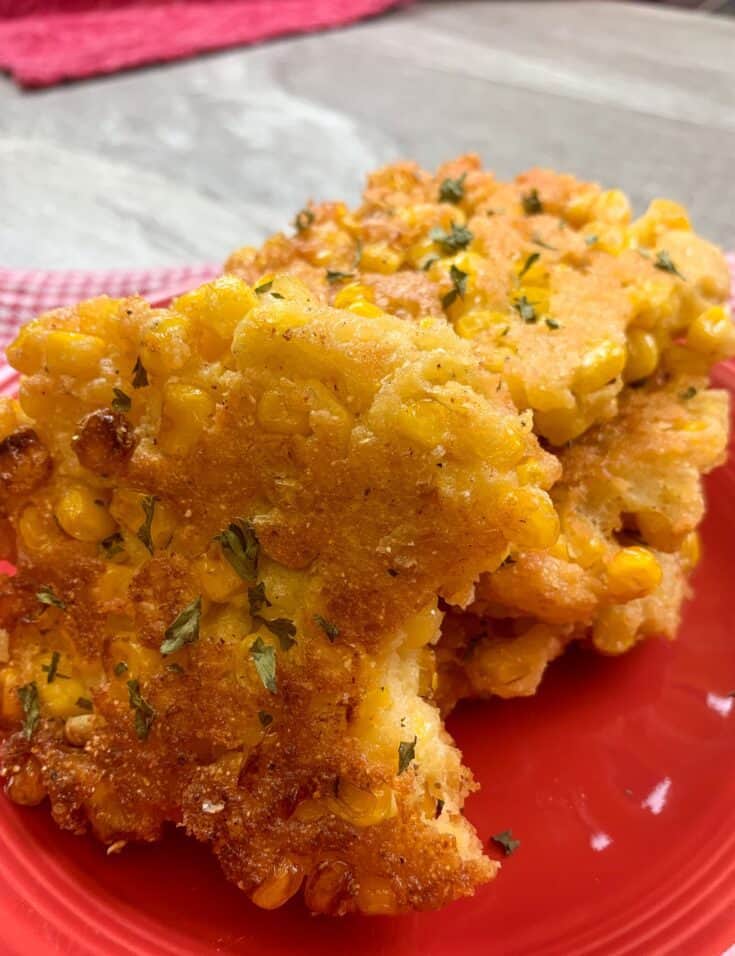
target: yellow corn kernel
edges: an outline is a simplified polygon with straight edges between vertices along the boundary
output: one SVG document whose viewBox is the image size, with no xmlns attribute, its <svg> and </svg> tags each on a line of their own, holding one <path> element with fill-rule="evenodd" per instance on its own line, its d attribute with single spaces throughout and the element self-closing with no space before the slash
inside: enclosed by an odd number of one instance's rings
<svg viewBox="0 0 735 956">
<path fill-rule="evenodd" d="M 336 294 L 333 301 L 334 308 L 346 308 L 357 301 L 368 302 L 373 302 L 373 290 L 368 286 L 357 282 L 353 282 L 342 287 Z"/>
<path fill-rule="evenodd" d="M 293 434 L 308 435 L 310 431 L 309 418 L 309 408 L 304 396 L 294 389 L 290 390 L 276 388 L 265 391 L 257 402 L 256 414 L 258 422 L 263 429 L 269 432 L 286 435 Z"/>
<path fill-rule="evenodd" d="M 307 798 L 299 803 L 294 810 L 293 817 L 300 822 L 308 823 L 323 817 L 329 812 L 329 808 L 325 800 Z"/>
<path fill-rule="evenodd" d="M 386 243 L 379 242 L 377 243 L 370 243 L 363 246 L 360 262 L 361 270 L 367 272 L 376 272 L 384 274 L 391 274 L 396 272 L 402 263 L 402 256 L 400 252 L 393 249 Z"/>
<path fill-rule="evenodd" d="M 52 683 L 47 683 L 45 672 L 41 671 L 39 665 L 39 670 L 43 678 L 36 681 L 44 715 L 59 718 L 66 718 L 73 715 L 80 715 L 87 712 L 85 708 L 79 706 L 77 702 L 82 698 L 88 698 L 89 691 L 83 682 L 72 676 L 67 679 L 56 678 Z M 62 659 L 59 665 L 59 673 L 70 675 L 71 661 Z M 47 658 L 43 663 L 49 663 Z"/>
<path fill-rule="evenodd" d="M 215 401 L 211 396 L 201 389 L 182 383 L 168 383 L 165 387 L 159 443 L 164 453 L 174 455 L 183 455 L 188 453 L 197 442 L 214 413 Z"/>
<path fill-rule="evenodd" d="M 660 235 L 668 230 L 691 230 L 691 226 L 686 209 L 679 204 L 667 199 L 653 199 L 644 214 L 631 225 L 631 231 L 640 246 L 655 246 Z"/>
<path fill-rule="evenodd" d="M 564 211 L 564 217 L 573 225 L 577 227 L 584 225 L 592 216 L 595 202 L 599 193 L 598 188 L 588 188 L 574 196 L 567 202 Z"/>
<path fill-rule="evenodd" d="M 124 687 L 127 680 L 131 678 L 146 677 L 150 676 L 161 669 L 161 656 L 159 651 L 127 640 L 117 639 L 111 643 L 109 652 L 110 672 L 114 674 L 114 668 L 121 663 L 127 664 L 127 670 L 123 670 L 118 678 Z"/>
<path fill-rule="evenodd" d="M 329 809 L 337 815 L 358 827 L 366 827 L 374 825 L 391 818 L 397 814 L 397 806 L 393 790 L 389 787 L 380 787 L 370 791 L 358 788 L 346 780 L 340 779 L 337 797 L 328 799 Z"/>
<path fill-rule="evenodd" d="M 184 315 L 164 313 L 151 319 L 145 326 L 141 337 L 140 350 L 140 358 L 146 370 L 150 373 L 161 375 L 168 375 L 181 369 L 190 360 L 192 349 L 192 324 L 190 318 Z"/>
<path fill-rule="evenodd" d="M 490 329 L 501 330 L 509 327 L 510 323 L 507 314 L 495 311 L 479 310 L 472 310 L 460 316 L 454 324 L 455 331 L 462 337 L 471 339 Z"/>
<path fill-rule="evenodd" d="M 687 342 L 692 349 L 717 359 L 722 359 L 735 355 L 735 326 L 727 309 L 721 306 L 713 306 L 708 308 L 694 319 L 687 333 Z"/>
<path fill-rule="evenodd" d="M 660 352 L 655 337 L 649 332 L 642 329 L 632 329 L 628 335 L 627 348 L 627 357 L 624 372 L 624 379 L 626 383 L 639 381 L 651 375 L 658 365 Z"/>
<path fill-rule="evenodd" d="M 634 283 L 627 292 L 633 308 L 633 320 L 636 325 L 646 329 L 652 329 L 658 324 L 671 318 L 679 307 L 679 294 L 676 286 L 667 280 L 648 279 Z"/>
<path fill-rule="evenodd" d="M 357 904 L 360 911 L 367 915 L 389 915 L 395 913 L 397 909 L 397 899 L 389 879 L 377 876 L 365 875 L 360 878 L 357 896 Z"/>
<path fill-rule="evenodd" d="M 589 417 L 579 409 L 556 409 L 548 411 L 534 411 L 534 421 L 537 431 L 555 445 L 560 446 L 582 434 L 592 423 Z M 514 393 L 514 402 L 519 406 Z"/>
<path fill-rule="evenodd" d="M 60 539 L 58 527 L 52 515 L 34 505 L 30 505 L 23 510 L 19 520 L 19 531 L 23 542 L 28 549 L 35 551 L 43 551 L 52 548 Z"/>
<path fill-rule="evenodd" d="M 570 552 L 566 538 L 564 534 L 560 534 L 556 542 L 549 550 L 549 554 L 554 557 L 564 561 L 568 561 L 570 556 Z"/>
<path fill-rule="evenodd" d="M 188 317 L 198 326 L 205 357 L 213 357 L 229 345 L 236 326 L 248 312 L 258 304 L 258 296 L 245 282 L 233 275 L 224 275 L 176 299 L 172 305 L 175 310 Z"/>
<path fill-rule="evenodd" d="M 26 375 L 32 375 L 39 371 L 44 363 L 44 346 L 48 331 L 37 321 L 32 321 L 22 328 L 15 339 L 7 348 L 6 353 L 9 363 L 17 370 Z"/>
<path fill-rule="evenodd" d="M 447 433 L 449 412 L 445 407 L 429 398 L 408 402 L 401 408 L 397 423 L 398 429 L 409 439 L 429 447 L 434 447 L 443 441 Z"/>
<path fill-rule="evenodd" d="M 122 300 L 118 299 L 112 299 L 105 295 L 79 303 L 75 308 L 80 320 L 80 328 L 82 332 L 99 337 L 106 341 L 111 341 L 118 332 L 119 326 L 118 317 Z"/>
<path fill-rule="evenodd" d="M 604 190 L 596 197 L 593 203 L 594 217 L 604 222 L 620 225 L 626 225 L 630 222 L 631 214 L 631 207 L 627 196 L 620 189 Z"/>
<path fill-rule="evenodd" d="M 101 720 L 98 715 L 91 713 L 83 713 L 85 714 L 74 715 L 67 718 L 64 725 L 64 736 L 67 743 L 77 747 L 83 747 L 92 737 L 96 728 L 100 725 Z"/>
<path fill-rule="evenodd" d="M 146 496 L 131 489 L 118 489 L 113 494 L 109 510 L 113 517 L 135 536 L 145 521 L 145 513 L 143 509 L 143 503 Z M 155 549 L 164 548 L 169 544 L 177 523 L 176 516 L 170 508 L 163 501 L 155 500 L 151 525 L 151 539 Z M 133 544 L 133 541 L 126 541 L 126 547 Z"/>
<path fill-rule="evenodd" d="M 349 305 L 348 310 L 352 313 L 367 318 L 374 318 L 379 317 L 385 314 L 384 311 L 372 303 L 361 300 L 357 300 Z"/>
<path fill-rule="evenodd" d="M 521 485 L 540 485 L 546 482 L 548 472 L 541 462 L 535 459 L 530 459 L 520 463 L 516 468 L 516 474 Z"/>
<path fill-rule="evenodd" d="M 567 535 L 568 543 L 568 552 L 574 561 L 584 568 L 589 568 L 601 560 L 606 550 L 604 541 L 598 534 L 587 531 L 587 533 L 571 534 Z"/>
<path fill-rule="evenodd" d="M 622 225 L 595 220 L 586 223 L 585 231 L 586 237 L 595 236 L 591 249 L 598 250 L 617 256 L 625 248 L 626 240 L 626 230 Z"/>
<path fill-rule="evenodd" d="M 675 344 L 668 347 L 663 354 L 663 361 L 666 371 L 678 377 L 694 376 L 699 377 L 707 377 L 711 363 L 711 358 L 684 345 Z"/>
<path fill-rule="evenodd" d="M 418 268 L 422 267 L 426 260 L 437 254 L 434 243 L 430 238 L 426 237 L 414 243 L 409 247 L 405 254 L 407 260 L 413 267 Z"/>
<path fill-rule="evenodd" d="M 260 884 L 251 895 L 252 902 L 259 907 L 268 910 L 276 909 L 286 903 L 299 890 L 304 878 L 304 872 L 300 867 L 290 861 L 285 861 L 280 864 L 272 875 Z"/>
<path fill-rule="evenodd" d="M 99 371 L 100 360 L 104 357 L 106 347 L 104 340 L 96 336 L 64 331 L 52 331 L 47 333 L 45 340 L 45 364 L 49 372 L 54 375 L 69 375 L 79 378 L 93 378 Z"/>
<path fill-rule="evenodd" d="M 19 674 L 12 667 L 5 667 L 0 674 L 0 686 L 1 690 L 0 703 L 0 708 L 3 718 L 7 721 L 16 721 L 22 718 L 23 712 L 21 703 L 17 693 L 17 688 L 23 684 Z"/>
<path fill-rule="evenodd" d="M 539 489 L 531 487 L 510 488 L 502 504 L 504 520 L 502 526 L 509 541 L 516 546 L 532 550 L 547 549 L 553 546 L 559 535 L 559 519 L 553 504 L 547 494 Z"/>
<path fill-rule="evenodd" d="M 629 601 L 650 593 L 661 583 L 662 573 L 659 562 L 650 550 L 637 546 L 620 549 L 607 564 L 607 581 L 609 589 L 614 596 L 620 600 Z"/>
<path fill-rule="evenodd" d="M 10 399 L 0 397 L 0 440 L 2 440 L 16 430 L 18 424 L 17 409 L 17 403 Z"/>
<path fill-rule="evenodd" d="M 687 570 L 691 570 L 697 566 L 701 558 L 701 540 L 699 535 L 695 530 L 686 535 L 682 543 L 680 550 L 681 557 Z"/>
<path fill-rule="evenodd" d="M 116 524 L 104 504 L 99 503 L 98 492 L 93 491 L 89 486 L 78 484 L 67 487 L 55 506 L 54 513 L 60 526 L 65 532 L 79 541 L 98 542 L 114 532 Z"/>
<path fill-rule="evenodd" d="M 197 559 L 193 566 L 202 593 L 213 602 L 223 603 L 230 599 L 235 593 L 244 589 L 245 583 L 230 564 L 226 561 L 222 555 L 221 549 L 217 546 Z"/>
<path fill-rule="evenodd" d="M 439 635 L 439 630 L 443 614 L 437 607 L 436 600 L 428 605 L 410 618 L 404 627 L 405 638 L 402 647 L 409 649 L 419 648 L 437 639 Z"/>
<path fill-rule="evenodd" d="M 615 378 L 622 372 L 626 359 L 626 349 L 621 345 L 607 338 L 588 351 L 584 356 L 575 376 L 574 383 L 575 389 L 578 393 L 585 394 L 598 390 Z"/>
<path fill-rule="evenodd" d="M 135 573 L 134 568 L 119 564 L 110 564 L 104 571 L 97 580 L 94 589 L 95 599 L 100 602 L 106 602 L 118 599 L 125 600 L 130 583 Z"/>
<path fill-rule="evenodd" d="M 614 606 L 601 609 L 592 631 L 592 640 L 596 649 L 602 653 L 612 655 L 618 655 L 626 652 L 635 645 L 637 633 L 635 625 L 625 616 L 626 606 Z"/>
</svg>

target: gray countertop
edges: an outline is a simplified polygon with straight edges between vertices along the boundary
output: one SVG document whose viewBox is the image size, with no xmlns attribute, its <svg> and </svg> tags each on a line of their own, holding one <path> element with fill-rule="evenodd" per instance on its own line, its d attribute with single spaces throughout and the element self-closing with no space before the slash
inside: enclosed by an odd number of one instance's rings
<svg viewBox="0 0 735 956">
<path fill-rule="evenodd" d="M 357 199 L 366 170 L 398 158 L 411 157 L 430 167 L 462 151 L 476 150 L 499 175 L 508 176 L 530 165 L 547 165 L 626 189 L 639 210 L 654 196 L 665 195 L 686 203 L 698 229 L 731 249 L 735 246 L 735 20 L 651 6 L 616 3 L 439 2 L 434 0 L 344 30 L 283 40 L 33 93 L 20 93 L 7 77 L 0 77 L 0 266 L 45 268 L 108 268 L 222 260 L 231 249 L 283 227 L 309 197 Z"/>
</svg>

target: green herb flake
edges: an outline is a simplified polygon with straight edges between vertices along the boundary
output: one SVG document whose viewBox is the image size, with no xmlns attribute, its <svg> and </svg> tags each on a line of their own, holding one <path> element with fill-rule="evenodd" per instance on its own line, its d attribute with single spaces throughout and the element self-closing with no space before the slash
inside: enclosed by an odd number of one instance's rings
<svg viewBox="0 0 735 956">
<path fill-rule="evenodd" d="M 526 296 L 522 296 L 513 301 L 513 307 L 518 313 L 523 321 L 527 324 L 535 324 L 538 318 L 533 304 L 528 300 Z"/>
<path fill-rule="evenodd" d="M 553 330 L 557 330 L 561 327 L 559 322 L 551 318 L 545 318 L 545 323 L 549 329 Z"/>
<path fill-rule="evenodd" d="M 594 234 L 585 237 L 585 242 L 587 246 L 592 246 L 598 242 L 598 236 Z"/>
<path fill-rule="evenodd" d="M 281 294 L 277 292 L 271 292 L 271 297 L 274 299 L 283 300 L 284 296 Z"/>
<path fill-rule="evenodd" d="M 540 258 L 540 253 L 534 252 L 528 256 L 521 270 L 518 274 L 518 278 L 521 279 Z"/>
<path fill-rule="evenodd" d="M 520 840 L 513 838 L 512 831 L 508 829 L 491 836 L 491 840 L 503 849 L 505 856 L 510 856 L 520 847 Z"/>
<path fill-rule="evenodd" d="M 445 801 L 441 799 L 436 799 L 435 815 L 435 819 L 438 819 L 441 815 L 443 811 L 445 805 Z"/>
<path fill-rule="evenodd" d="M 309 228 L 313 223 L 315 219 L 315 214 L 310 208 L 303 208 L 296 216 L 294 220 L 294 225 L 299 234 Z"/>
<path fill-rule="evenodd" d="M 473 239 L 473 235 L 471 231 L 463 226 L 458 226 L 453 222 L 449 233 L 440 228 L 435 228 L 430 231 L 429 238 L 441 246 L 445 252 L 450 253 L 456 252 L 467 247 Z"/>
<path fill-rule="evenodd" d="M 124 661 L 120 661 L 114 666 L 113 672 L 116 677 L 120 677 L 128 671 L 128 664 Z"/>
<path fill-rule="evenodd" d="M 337 270 L 326 269 L 326 277 L 328 281 L 333 284 L 339 282 L 354 278 L 354 274 L 349 272 L 344 272 Z"/>
<path fill-rule="evenodd" d="M 238 518 L 214 538 L 220 543 L 225 558 L 243 580 L 255 581 L 257 577 L 259 550 L 259 544 L 257 536 L 251 523 L 244 519 Z"/>
<path fill-rule="evenodd" d="M 27 739 L 31 738 L 40 718 L 40 702 L 37 685 L 34 680 L 16 689 L 23 710 L 24 716 L 24 720 L 22 728 L 22 734 Z"/>
<path fill-rule="evenodd" d="M 414 736 L 413 740 L 408 742 L 402 740 L 399 744 L 398 753 L 398 775 L 403 774 L 408 768 L 410 764 L 415 758 L 415 749 L 418 737 Z"/>
<path fill-rule="evenodd" d="M 696 396 L 697 390 L 694 386 L 690 386 L 678 394 L 681 400 L 687 401 Z"/>
<path fill-rule="evenodd" d="M 421 266 L 421 271 L 428 271 L 434 263 L 440 261 L 440 257 L 435 255 L 431 256 L 428 256 L 424 261 Z"/>
<path fill-rule="evenodd" d="M 536 188 L 532 188 L 529 193 L 522 195 L 521 200 L 524 213 L 529 216 L 543 213 L 543 205 Z"/>
<path fill-rule="evenodd" d="M 114 397 L 111 403 L 112 410 L 122 413 L 126 413 L 130 411 L 132 405 L 131 398 L 119 388 L 115 387 L 113 390 Z"/>
<path fill-rule="evenodd" d="M 166 670 L 179 675 L 182 675 L 186 673 L 184 669 L 181 665 L 176 662 L 170 662 L 165 665 Z"/>
<path fill-rule="evenodd" d="M 557 248 L 549 244 L 542 239 L 537 233 L 532 233 L 532 242 L 537 245 L 545 249 L 552 251 L 558 251 Z"/>
<path fill-rule="evenodd" d="M 140 357 L 138 357 L 133 368 L 133 373 L 132 386 L 136 389 L 148 386 L 149 382 L 147 372 L 141 361 Z"/>
<path fill-rule="evenodd" d="M 129 704 L 131 709 L 135 712 L 134 723 L 137 736 L 139 740 L 146 740 L 155 717 L 155 711 L 147 701 L 141 696 L 139 682 L 136 678 L 127 681 L 127 685 L 129 693 Z"/>
<path fill-rule="evenodd" d="M 200 595 L 180 612 L 170 626 L 166 629 L 164 639 L 160 646 L 160 652 L 165 656 L 179 651 L 186 645 L 196 642 L 199 638 L 199 634 L 201 615 L 201 597 Z"/>
<path fill-rule="evenodd" d="M 257 672 L 263 685 L 270 693 L 275 694 L 278 692 L 276 676 L 276 653 L 275 648 L 271 645 L 265 643 L 258 636 L 251 646 L 250 651 L 250 655 L 254 663 Z"/>
<path fill-rule="evenodd" d="M 456 204 L 460 202 L 464 197 L 464 182 L 468 173 L 464 172 L 457 179 L 445 178 L 441 183 L 439 189 L 439 201 Z"/>
<path fill-rule="evenodd" d="M 270 607 L 272 606 L 266 595 L 264 582 L 260 582 L 258 585 L 248 588 L 248 593 L 249 609 L 251 616 L 256 616 L 263 607 Z"/>
<path fill-rule="evenodd" d="M 319 614 L 314 614 L 313 619 L 325 633 L 330 643 L 333 643 L 340 633 L 339 628 L 334 624 Z"/>
<path fill-rule="evenodd" d="M 675 265 L 671 258 L 669 253 L 665 250 L 660 250 L 656 255 L 654 267 L 662 271 L 667 272 L 676 276 L 683 280 L 685 278 Z"/>
<path fill-rule="evenodd" d="M 276 636 L 283 651 L 288 651 L 293 645 L 297 643 L 294 637 L 297 631 L 295 624 L 291 620 L 284 618 L 268 619 L 256 616 L 253 620 L 258 624 L 262 624 L 272 633 Z"/>
<path fill-rule="evenodd" d="M 268 727 L 273 721 L 273 716 L 269 713 L 262 710 L 258 712 L 258 718 L 261 725 L 264 728 Z"/>
<path fill-rule="evenodd" d="M 53 650 L 50 663 L 47 665 L 42 665 L 42 671 L 47 674 L 47 683 L 50 684 L 56 679 L 70 679 L 70 675 L 64 674 L 58 671 L 58 666 L 61 659 L 61 653 Z"/>
<path fill-rule="evenodd" d="M 445 309 L 452 305 L 456 299 L 465 296 L 468 274 L 452 264 L 450 268 L 450 276 L 453 286 L 451 290 L 442 297 L 442 305 Z"/>
<path fill-rule="evenodd" d="M 153 520 L 154 516 L 155 504 L 158 499 L 156 496 L 149 495 L 143 497 L 141 501 L 141 505 L 144 515 L 144 520 L 136 533 L 138 538 L 152 555 L 154 551 L 154 547 L 151 534 Z"/>
<path fill-rule="evenodd" d="M 53 606 L 63 610 L 67 608 L 65 602 L 56 596 L 53 590 L 50 586 L 45 585 L 40 587 L 36 594 L 37 599 L 42 605 Z"/>
<path fill-rule="evenodd" d="M 89 699 L 85 697 L 79 697 L 76 702 L 76 706 L 82 710 L 91 711 L 93 710 L 93 702 Z"/>
<path fill-rule="evenodd" d="M 100 546 L 106 558 L 109 559 L 119 554 L 124 552 L 124 540 L 121 532 L 115 532 L 101 541 Z"/>
<path fill-rule="evenodd" d="M 273 280 L 270 280 L 254 288 L 254 291 L 259 295 L 265 294 L 271 290 L 273 284 Z"/>
</svg>

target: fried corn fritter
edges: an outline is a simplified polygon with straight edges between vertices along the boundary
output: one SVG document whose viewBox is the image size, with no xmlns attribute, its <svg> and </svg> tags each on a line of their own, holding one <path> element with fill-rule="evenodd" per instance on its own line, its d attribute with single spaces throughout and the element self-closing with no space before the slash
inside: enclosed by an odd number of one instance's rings
<svg viewBox="0 0 735 956">
<path fill-rule="evenodd" d="M 255 289 L 227 275 L 156 310 L 139 299 L 98 299 L 48 313 L 25 327 L 7 354 L 22 376 L 19 399 L 0 406 L 0 539 L 18 574 L 3 578 L 0 596 L 0 710 L 4 735 L 0 764 L 10 798 L 29 805 L 48 797 L 57 823 L 79 834 L 89 829 L 112 849 L 132 840 L 156 840 L 168 820 L 211 845 L 227 875 L 261 907 L 276 908 L 304 887 L 306 905 L 319 913 L 386 913 L 435 907 L 466 894 L 496 872 L 460 808 L 473 783 L 432 702 L 436 678 L 433 648 L 443 619 L 437 601 L 461 606 L 471 599 L 477 576 L 495 569 L 511 550 L 551 546 L 559 533 L 556 512 L 546 491 L 560 475 L 557 459 L 539 448 L 528 415 L 519 415 L 499 376 L 487 370 L 445 322 L 430 318 L 418 322 L 325 307 L 295 278 L 275 277 Z"/>
<path fill-rule="evenodd" d="M 595 424 L 614 418 L 624 385 L 647 379 L 658 369 L 677 372 L 682 362 L 702 374 L 714 361 L 735 351 L 735 334 L 724 306 L 730 282 L 722 252 L 692 232 L 686 210 L 669 200 L 654 200 L 645 214 L 633 221 L 626 195 L 547 170 L 532 169 L 506 184 L 481 168 L 478 157 L 469 154 L 443 165 L 434 176 L 412 163 L 396 163 L 370 175 L 361 206 L 351 212 L 340 202 L 309 205 L 296 216 L 294 236 L 275 235 L 259 249 L 244 247 L 231 256 L 225 268 L 252 283 L 267 273 L 287 270 L 301 277 L 318 297 L 368 318 L 384 310 L 412 321 L 431 315 L 443 319 L 469 341 L 488 368 L 503 375 L 519 408 L 533 410 L 535 431 L 555 445 L 562 445 Z M 681 340 L 689 349 L 683 357 Z"/>
<path fill-rule="evenodd" d="M 624 391 L 617 419 L 592 429 L 559 454 L 564 476 L 552 491 L 562 531 L 551 550 L 514 552 L 495 573 L 482 575 L 470 614 L 453 612 L 445 623 L 438 653 L 441 701 L 446 711 L 461 697 L 497 695 L 507 697 L 534 694 L 546 666 L 574 638 L 588 640 L 602 653 L 619 654 L 651 634 L 673 638 L 678 627 L 681 605 L 688 592 L 687 576 L 699 558 L 698 526 L 705 512 L 701 477 L 725 460 L 730 412 L 727 392 L 708 388 L 706 379 L 684 376 Z"/>
</svg>

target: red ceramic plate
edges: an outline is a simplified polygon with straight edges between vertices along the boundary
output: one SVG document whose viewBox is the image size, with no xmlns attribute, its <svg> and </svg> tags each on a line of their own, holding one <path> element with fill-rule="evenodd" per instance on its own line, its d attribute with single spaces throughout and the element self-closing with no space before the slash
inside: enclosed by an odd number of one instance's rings
<svg viewBox="0 0 735 956">
<path fill-rule="evenodd" d="M 483 838 L 510 827 L 522 843 L 495 883 L 442 912 L 393 918 L 312 918 L 297 901 L 274 913 L 261 912 L 223 878 L 207 849 L 172 831 L 159 846 L 129 848 L 111 859 L 92 841 L 57 831 L 46 808 L 21 809 L 0 798 L 0 948 L 4 954 L 81 956 L 231 954 L 279 954 L 374 956 L 475 956 L 479 954 L 566 956 L 674 955 L 719 956 L 735 941 L 735 703 L 735 646 L 730 589 L 735 557 L 735 455 L 727 465 L 708 480 L 709 512 L 704 528 L 704 559 L 695 576 L 696 597 L 688 604 L 678 642 L 649 641 L 623 658 L 612 660 L 574 651 L 553 666 L 538 695 L 532 699 L 464 705 L 449 722 L 482 788 L 466 808 Z M 735 391 L 735 370 L 720 369 L 717 380 Z"/>
</svg>

